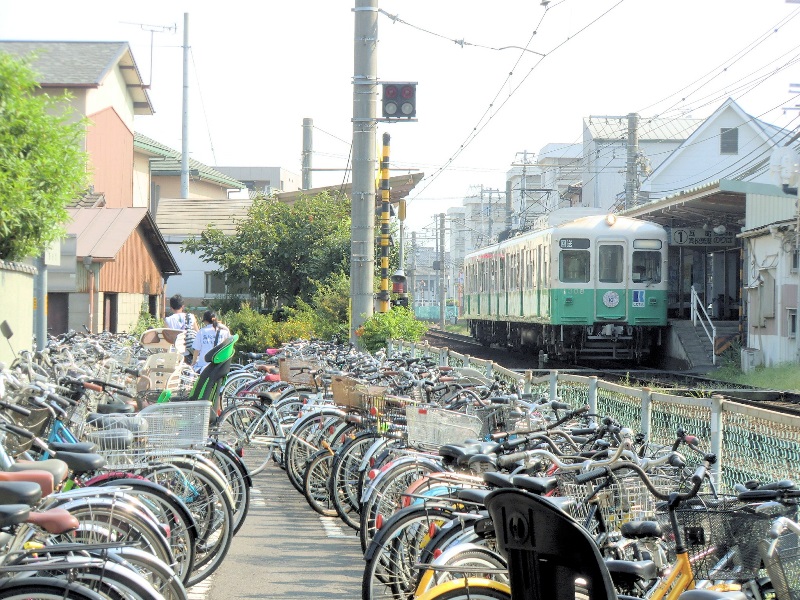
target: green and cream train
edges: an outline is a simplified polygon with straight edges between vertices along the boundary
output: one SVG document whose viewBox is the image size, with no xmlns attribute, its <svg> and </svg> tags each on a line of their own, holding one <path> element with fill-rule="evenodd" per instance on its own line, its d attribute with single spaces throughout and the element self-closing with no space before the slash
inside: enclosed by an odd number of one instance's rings
<svg viewBox="0 0 800 600">
<path fill-rule="evenodd" d="M 518 235 L 468 254 L 464 262 L 463 318 L 468 320 L 471 335 L 484 345 L 497 344 L 531 352 L 544 352 L 558 358 L 610 358 L 645 361 L 661 343 L 667 320 L 667 233 L 663 227 L 651 222 L 611 214 L 586 217 Z"/>
</svg>

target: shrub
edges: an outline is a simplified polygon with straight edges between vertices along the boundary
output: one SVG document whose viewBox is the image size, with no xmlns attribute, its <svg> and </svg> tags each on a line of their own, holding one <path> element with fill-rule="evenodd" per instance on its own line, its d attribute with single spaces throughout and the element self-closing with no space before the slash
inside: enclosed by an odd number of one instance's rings
<svg viewBox="0 0 800 600">
<path fill-rule="evenodd" d="M 425 323 L 416 319 L 411 308 L 395 306 L 389 312 L 373 314 L 356 333 L 363 348 L 368 351 L 373 352 L 386 347 L 388 339 L 400 339 L 413 342 L 419 341 L 429 329 Z"/>
</svg>

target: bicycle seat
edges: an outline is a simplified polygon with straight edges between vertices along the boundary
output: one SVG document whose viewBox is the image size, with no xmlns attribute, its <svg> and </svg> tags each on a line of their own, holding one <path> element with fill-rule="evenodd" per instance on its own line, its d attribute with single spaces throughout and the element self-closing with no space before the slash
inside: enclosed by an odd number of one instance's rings
<svg viewBox="0 0 800 600">
<path fill-rule="evenodd" d="M 0 528 L 4 528 L 24 523 L 28 518 L 31 510 L 29 505 L 25 504 L 8 504 L 6 505 L 0 505 Z"/>
<path fill-rule="evenodd" d="M 48 442 L 48 448 L 53 451 L 58 452 L 64 451 L 64 452 L 87 453 L 94 453 L 97 449 L 96 445 L 89 442 Z"/>
<path fill-rule="evenodd" d="M 37 483 L 26 481 L 6 481 L 0 483 L 0 505 L 11 505 L 24 504 L 29 507 L 38 503 L 42 496 L 41 489 Z"/>
<path fill-rule="evenodd" d="M 42 497 L 50 495 L 54 490 L 54 482 L 53 475 L 49 472 L 45 470 L 27 470 L 18 472 L 0 471 L 0 481 L 21 481 L 32 482 L 38 484 L 40 488 Z"/>
<path fill-rule="evenodd" d="M 80 524 L 77 518 L 70 514 L 66 509 L 54 508 L 40 512 L 30 512 L 26 521 L 40 527 L 49 533 L 54 535 L 58 535 L 72 531 L 78 528 Z"/>
<path fill-rule="evenodd" d="M 536 477 L 524 475 L 516 475 L 511 478 L 511 482 L 513 486 L 530 492 L 538 495 L 542 495 L 551 492 L 556 488 L 558 483 L 556 478 L 552 477 Z"/>
<path fill-rule="evenodd" d="M 47 460 L 29 461 L 18 461 L 6 469 L 10 472 L 35 471 L 44 470 L 50 473 L 55 481 L 56 485 L 60 485 L 67 478 L 69 471 L 68 465 L 64 461 L 57 459 L 45 459 Z"/>
<path fill-rule="evenodd" d="M 105 458 L 98 454 L 63 452 L 58 452 L 57 457 L 65 462 L 70 470 L 77 474 L 84 474 L 102 468 L 105 464 Z"/>
</svg>

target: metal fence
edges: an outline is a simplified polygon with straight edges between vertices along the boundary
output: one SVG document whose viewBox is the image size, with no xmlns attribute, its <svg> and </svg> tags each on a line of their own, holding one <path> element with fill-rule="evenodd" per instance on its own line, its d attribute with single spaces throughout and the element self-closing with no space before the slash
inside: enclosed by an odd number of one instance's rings
<svg viewBox="0 0 800 600">
<path fill-rule="evenodd" d="M 702 449 L 717 454 L 718 461 L 713 470 L 716 480 L 726 489 L 749 480 L 769 481 L 784 479 L 800 480 L 800 417 L 736 403 L 718 395 L 707 397 L 676 396 L 647 388 L 634 388 L 590 377 L 551 371 L 536 377 L 531 370 L 522 373 L 506 369 L 495 363 L 427 345 L 390 340 L 389 351 L 409 351 L 415 356 L 437 357 L 439 365 L 475 369 L 490 378 L 497 377 L 515 385 L 524 392 L 567 403 L 574 408 L 589 404 L 591 413 L 612 416 L 621 424 L 643 434 L 650 444 L 669 445 L 675 440 L 677 428 L 681 428 L 707 442 Z"/>
</svg>

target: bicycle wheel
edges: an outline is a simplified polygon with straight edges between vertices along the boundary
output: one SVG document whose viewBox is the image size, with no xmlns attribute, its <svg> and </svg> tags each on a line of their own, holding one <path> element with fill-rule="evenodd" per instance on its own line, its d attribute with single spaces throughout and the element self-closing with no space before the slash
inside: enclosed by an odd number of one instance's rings
<svg viewBox="0 0 800 600">
<path fill-rule="evenodd" d="M 163 596 L 153 588 L 148 581 L 134 570 L 122 565 L 107 561 L 93 559 L 86 566 L 79 563 L 75 566 L 70 565 L 63 569 L 59 568 L 58 564 L 43 566 L 46 570 L 36 571 L 41 574 L 45 573 L 59 579 L 77 582 L 86 588 L 99 594 L 108 600 L 164 600 Z"/>
<path fill-rule="evenodd" d="M 337 514 L 347 525 L 356 530 L 360 527 L 359 518 L 360 505 L 359 488 L 360 467 L 363 457 L 367 451 L 379 437 L 379 434 L 372 432 L 364 432 L 345 443 L 337 452 L 334 458 L 329 481 L 329 494 Z"/>
<path fill-rule="evenodd" d="M 151 512 L 165 525 L 168 532 L 167 538 L 176 562 L 171 566 L 182 580 L 187 578 L 193 567 L 197 534 L 197 528 L 195 520 L 185 503 L 173 492 L 155 482 L 146 479 L 140 476 L 126 477 L 130 474 L 121 474 L 120 478 L 112 478 L 96 481 L 92 485 L 103 487 L 121 486 L 126 494 L 131 494 L 144 503 Z"/>
<path fill-rule="evenodd" d="M 34 577 L 18 577 L 0 580 L 0 599 L 5 600 L 105 600 L 102 595 L 92 591 L 80 584 L 61 580 L 53 577 L 32 576 Z"/>
<path fill-rule="evenodd" d="M 362 600 L 403 600 L 413 596 L 418 576 L 418 570 L 415 566 L 418 562 L 419 556 L 431 538 L 432 532 L 454 517 L 453 513 L 444 509 L 435 507 L 413 507 L 400 512 L 390 519 L 375 538 L 365 554 L 366 563 L 362 583 Z"/>
<path fill-rule="evenodd" d="M 258 404 L 248 403 L 230 406 L 221 413 L 217 421 L 215 434 L 218 440 L 241 452 L 241 457 L 250 474 L 255 474 L 261 471 L 273 457 L 277 437 L 276 428 L 265 408 Z"/>
<path fill-rule="evenodd" d="M 323 449 L 312 456 L 306 469 L 304 475 L 303 485 L 304 495 L 309 505 L 320 515 L 332 517 L 337 515 L 332 503 L 329 491 L 329 481 L 333 456 L 330 451 Z"/>
<path fill-rule="evenodd" d="M 151 467 L 143 473 L 144 476 L 170 489 L 183 499 L 198 524 L 198 540 L 195 546 L 195 559 L 192 570 L 185 582 L 186 586 L 190 587 L 201 581 L 213 573 L 221 564 L 229 549 L 233 535 L 233 508 L 228 495 L 215 474 L 209 472 L 203 463 L 193 463 L 178 460 L 173 456 L 169 463 L 165 462 Z"/>
<path fill-rule="evenodd" d="M 435 560 L 434 565 L 439 568 L 424 570 L 423 583 L 417 586 L 416 593 L 421 594 L 433 588 L 446 582 L 464 578 L 464 576 L 475 577 L 497 581 L 508 586 L 509 582 L 506 563 L 500 555 L 488 548 L 469 543 L 465 543 L 453 548 Z"/>
<path fill-rule="evenodd" d="M 287 438 L 284 457 L 287 475 L 291 483 L 299 492 L 303 494 L 303 475 L 310 456 L 321 449 L 321 440 L 335 434 L 338 427 L 343 421 L 345 413 L 335 409 L 322 409 L 317 411 L 309 413 L 298 420 L 292 428 Z"/>
<path fill-rule="evenodd" d="M 234 535 L 238 532 L 245 520 L 249 510 L 251 480 L 246 471 L 246 467 L 238 456 L 232 449 L 222 442 L 209 442 L 206 446 L 209 458 L 220 468 L 230 486 L 234 501 Z"/>
<path fill-rule="evenodd" d="M 127 547 L 108 550 L 98 551 L 97 554 L 108 560 L 133 570 L 144 578 L 152 586 L 154 590 L 162 595 L 165 600 L 187 600 L 187 591 L 181 580 L 174 572 L 171 567 L 156 558 L 138 549 Z"/>
</svg>

